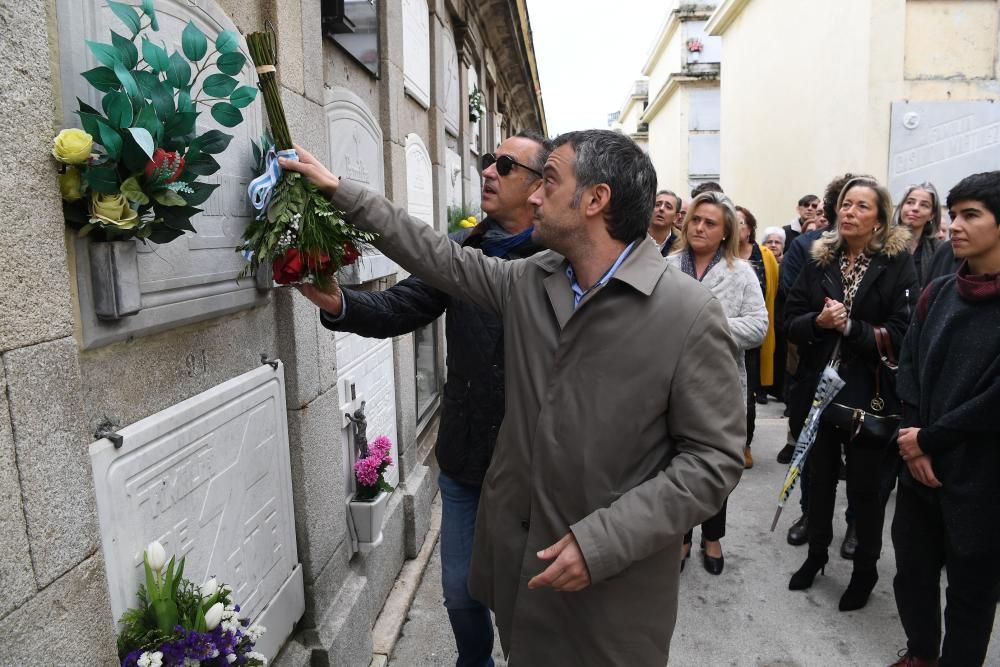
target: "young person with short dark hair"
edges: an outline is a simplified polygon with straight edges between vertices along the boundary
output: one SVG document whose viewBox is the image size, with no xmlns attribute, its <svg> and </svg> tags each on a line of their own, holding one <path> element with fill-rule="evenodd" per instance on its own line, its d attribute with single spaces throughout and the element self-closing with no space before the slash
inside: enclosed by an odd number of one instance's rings
<svg viewBox="0 0 1000 667">
<path fill-rule="evenodd" d="M 932 281 L 920 295 L 915 317 L 901 351 L 897 390 L 905 408 L 897 445 L 905 466 L 900 475 L 892 534 L 897 566 L 894 587 L 898 612 L 908 639 L 906 653 L 892 667 L 982 665 L 987 655 L 1000 589 L 1000 361 L 1000 171 L 971 175 L 957 184 L 946 199 L 952 219 L 952 247 L 962 263 L 957 272 Z M 943 645 L 942 641 L 939 581 L 942 567 L 948 572 Z"/>
</svg>

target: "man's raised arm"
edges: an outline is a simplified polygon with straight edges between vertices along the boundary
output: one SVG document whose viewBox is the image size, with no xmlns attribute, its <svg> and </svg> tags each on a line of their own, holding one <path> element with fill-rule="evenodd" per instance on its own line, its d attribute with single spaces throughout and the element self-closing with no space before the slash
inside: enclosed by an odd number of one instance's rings
<svg viewBox="0 0 1000 667">
<path fill-rule="evenodd" d="M 461 247 L 423 222 L 413 218 L 383 197 L 349 181 L 341 181 L 307 151 L 296 145 L 299 161 L 280 159 L 280 168 L 301 173 L 320 189 L 345 215 L 347 221 L 366 231 L 376 232 L 379 236 L 376 247 L 406 270 L 433 286 L 501 315 L 511 286 L 524 269 L 524 260 L 508 261 L 484 256 L 479 250 Z M 321 307 L 323 294 L 314 289 L 303 289 L 303 293 Z"/>
</svg>

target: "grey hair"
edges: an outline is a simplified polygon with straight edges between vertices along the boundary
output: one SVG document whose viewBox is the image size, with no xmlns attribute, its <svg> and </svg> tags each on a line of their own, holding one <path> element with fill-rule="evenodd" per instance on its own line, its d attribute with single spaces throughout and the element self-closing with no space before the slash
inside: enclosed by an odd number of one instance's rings
<svg viewBox="0 0 1000 667">
<path fill-rule="evenodd" d="M 674 197 L 676 201 L 676 210 L 680 211 L 682 204 L 682 198 L 674 192 L 670 190 L 666 189 L 661 189 L 656 194 L 656 199 L 661 195 L 665 195 Z"/>
<path fill-rule="evenodd" d="M 897 225 L 903 224 L 901 216 L 902 214 L 902 206 L 913 191 L 918 190 L 926 191 L 931 196 L 933 213 L 931 219 L 922 231 L 922 236 L 930 236 L 936 233 L 941 224 L 941 199 L 935 187 L 930 182 L 925 182 L 909 186 L 901 198 L 895 209 L 892 220 L 892 224 Z"/>
<path fill-rule="evenodd" d="M 763 231 L 763 238 L 765 242 L 770 235 L 777 235 L 781 240 L 783 247 L 786 242 L 786 233 L 782 227 L 774 226 L 768 226 Z"/>
<path fill-rule="evenodd" d="M 609 209 L 605 216 L 608 232 L 612 238 L 627 243 L 644 238 L 653 212 L 657 179 L 655 171 L 649 157 L 630 139 L 621 134 L 608 130 L 587 130 L 564 133 L 553 141 L 554 149 L 568 143 L 575 151 L 574 168 L 577 186 L 571 205 L 575 208 L 579 206 L 584 188 L 599 184 L 606 184 L 611 192 Z"/>
<path fill-rule="evenodd" d="M 513 135 L 513 137 L 524 138 L 539 144 L 540 148 L 532 159 L 528 166 L 536 170 L 537 172 L 542 173 L 549 155 L 554 148 L 553 142 L 538 131 L 533 129 L 523 129 Z M 530 175 L 537 177 L 534 173 Z"/>
</svg>

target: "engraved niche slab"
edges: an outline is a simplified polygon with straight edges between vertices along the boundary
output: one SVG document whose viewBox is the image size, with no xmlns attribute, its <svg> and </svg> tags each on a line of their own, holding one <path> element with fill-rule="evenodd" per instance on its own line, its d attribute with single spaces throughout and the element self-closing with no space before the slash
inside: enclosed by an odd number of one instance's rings
<svg viewBox="0 0 1000 667">
<path fill-rule="evenodd" d="M 407 185 L 407 210 L 410 215 L 424 221 L 433 227 L 434 223 L 433 189 L 431 160 L 424 143 L 416 133 L 410 133 L 406 138 L 405 158 Z"/>
<path fill-rule="evenodd" d="M 889 160 L 889 188 L 895 200 L 901 197 L 908 185 L 928 181 L 933 184 L 943 197 L 959 180 L 968 175 L 997 169 L 1000 162 L 1000 103 L 987 101 L 966 102 L 896 102 L 892 103 Z"/>
<path fill-rule="evenodd" d="M 257 645 L 259 651 L 273 658 L 304 611 L 303 579 L 296 548 L 283 373 L 283 365 L 274 368 L 267 364 L 118 431 L 124 442 L 119 450 L 106 438 L 90 445 L 102 545 L 113 613 L 116 620 L 134 602 L 138 586 L 144 580 L 143 551 L 148 542 L 158 538 L 170 556 L 186 557 L 185 575 L 198 585 L 213 577 L 234 587 L 233 600 L 241 605 L 241 617 L 262 623 L 268 630 Z"/>
<path fill-rule="evenodd" d="M 444 30 L 443 41 L 444 55 L 443 59 L 444 69 L 444 80 L 443 101 L 442 105 L 446 130 L 454 136 L 458 135 L 461 121 L 460 106 L 460 97 L 459 60 L 454 38 L 451 30 Z"/>
<path fill-rule="evenodd" d="M 384 194 L 383 136 L 376 118 L 358 96 L 347 90 L 339 87 L 326 90 L 324 104 L 329 151 L 329 164 L 333 172 L 342 178 L 356 182 L 379 194 Z M 398 266 L 379 252 L 369 251 L 358 262 L 340 271 L 338 276 L 343 285 L 356 285 L 396 273 Z"/>
<path fill-rule="evenodd" d="M 222 169 L 200 180 L 221 185 L 201 207 L 204 211 L 192 220 L 198 234 L 187 234 L 166 245 L 137 243 L 141 306 L 139 313 L 114 321 L 99 320 L 94 313 L 88 241 L 77 239 L 75 261 L 84 348 L 91 348 L 168 329 L 266 303 L 270 295 L 257 290 L 252 279 L 236 280 L 246 262 L 235 250 L 240 245 L 242 233 L 252 219 L 246 188 L 253 176 L 250 142 L 260 135 L 262 127 L 260 104 L 257 100 L 243 110 L 244 122 L 234 128 L 220 127 L 205 109 L 198 118 L 198 133 L 215 128 L 235 136 L 225 152 L 217 156 Z M 103 3 L 56 0 L 63 118 L 64 127 L 79 127 L 76 97 L 100 109 L 100 93 L 86 82 L 79 73 L 98 65 L 84 41 L 109 42 L 111 28 L 120 34 L 129 32 Z M 158 0 L 156 8 L 161 30 L 148 33 L 152 40 L 163 43 L 170 52 L 180 48 L 182 30 L 191 20 L 213 41 L 218 32 L 237 28 L 213 0 Z M 249 58 L 238 77 L 241 85 L 257 85 Z M 197 95 L 199 82 L 191 93 Z"/>
<path fill-rule="evenodd" d="M 430 106 L 430 39 L 428 6 L 426 0 L 402 0 L 404 90 L 425 108 Z"/>
<path fill-rule="evenodd" d="M 470 208 L 475 211 L 481 210 L 482 196 L 482 185 L 481 174 L 475 165 L 469 165 L 468 169 L 469 183 L 469 196 L 468 203 Z"/>
<path fill-rule="evenodd" d="M 446 159 L 447 199 L 449 207 L 460 207 L 463 205 L 462 182 L 462 171 L 461 156 L 456 152 L 450 148 L 448 148 L 445 155 Z"/>
</svg>

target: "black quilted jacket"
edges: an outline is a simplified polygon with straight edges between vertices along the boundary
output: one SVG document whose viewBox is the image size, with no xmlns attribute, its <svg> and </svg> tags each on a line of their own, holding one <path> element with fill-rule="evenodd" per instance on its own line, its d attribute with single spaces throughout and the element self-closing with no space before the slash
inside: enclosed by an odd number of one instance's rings
<svg viewBox="0 0 1000 667">
<path fill-rule="evenodd" d="M 443 392 L 441 418 L 435 453 L 441 471 L 459 482 L 481 486 L 492 456 L 499 428 L 504 416 L 504 349 L 502 320 L 489 312 L 455 298 L 411 276 L 385 291 L 371 292 L 343 289 L 346 308 L 345 318 L 338 320 L 321 311 L 321 322 L 328 329 L 355 333 L 367 337 L 384 338 L 407 334 L 432 322 L 446 312 L 447 377 Z M 485 221 L 476 227 L 451 234 L 452 240 L 464 246 L 480 247 L 482 229 L 487 225 Z M 516 259 L 529 256 L 541 249 L 529 241 L 510 252 L 505 259 Z"/>
</svg>

